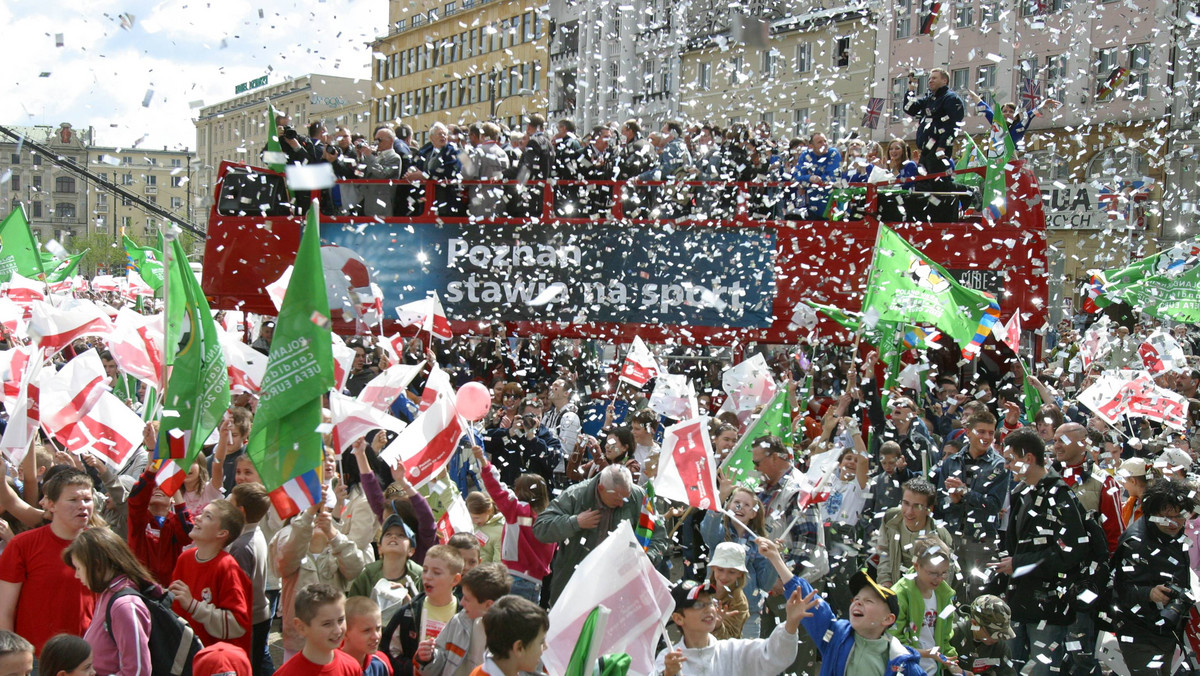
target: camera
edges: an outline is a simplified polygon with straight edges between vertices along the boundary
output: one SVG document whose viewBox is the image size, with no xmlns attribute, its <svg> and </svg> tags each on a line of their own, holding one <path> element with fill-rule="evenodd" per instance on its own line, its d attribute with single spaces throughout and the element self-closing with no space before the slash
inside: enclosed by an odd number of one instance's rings
<svg viewBox="0 0 1200 676">
<path fill-rule="evenodd" d="M 526 430 L 535 430 L 538 426 L 534 416 L 527 414 L 521 416 L 523 425 Z"/>
<path fill-rule="evenodd" d="M 1186 589 L 1173 583 L 1167 585 L 1167 595 L 1170 599 L 1159 615 L 1168 627 L 1176 630 L 1180 628 L 1184 620 L 1188 617 L 1190 609 L 1195 603 Z"/>
<path fill-rule="evenodd" d="M 294 128 L 289 126 L 285 126 L 283 132 L 284 137 L 287 139 L 293 140 L 297 139 L 297 134 Z"/>
</svg>

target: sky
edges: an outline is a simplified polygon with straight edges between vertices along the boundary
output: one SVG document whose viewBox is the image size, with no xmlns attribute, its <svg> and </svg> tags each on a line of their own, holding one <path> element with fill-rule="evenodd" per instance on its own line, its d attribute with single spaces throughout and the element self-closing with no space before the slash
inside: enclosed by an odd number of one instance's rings
<svg viewBox="0 0 1200 676">
<path fill-rule="evenodd" d="M 95 128 L 95 143 L 103 146 L 193 149 L 195 145 L 194 121 L 201 107 L 234 97 L 236 85 L 267 75 L 271 84 L 310 73 L 370 78 L 371 40 L 387 31 L 387 0 L 187 0 L 89 0 L 85 2 L 11 0 L 0 3 L 0 25 L 5 25 L 6 54 L 23 56 L 6 60 L 5 86 L 0 92 L 0 125 L 57 125 L 69 121 L 76 129 Z"/>
</svg>

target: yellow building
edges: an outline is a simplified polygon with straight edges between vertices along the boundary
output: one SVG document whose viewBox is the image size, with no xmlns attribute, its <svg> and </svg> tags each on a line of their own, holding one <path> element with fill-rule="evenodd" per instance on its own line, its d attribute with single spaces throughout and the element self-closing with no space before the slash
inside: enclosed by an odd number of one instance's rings
<svg viewBox="0 0 1200 676">
<path fill-rule="evenodd" d="M 377 55 L 373 75 L 376 84 L 371 119 L 378 124 L 405 122 L 413 127 L 417 145 L 423 143 L 433 122 L 462 123 L 498 119 L 511 127 L 519 127 L 522 113 L 547 112 L 547 24 L 541 9 L 515 0 L 390 0 L 389 9 L 390 34 L 377 40 L 371 47 Z"/>
<path fill-rule="evenodd" d="M 86 179 L 58 166 L 51 160 L 31 151 L 17 142 L 5 138 L 0 144 L 0 176 L 7 176 L 6 180 L 0 180 L 0 213 L 5 215 L 19 203 L 23 205 L 35 236 L 41 243 L 53 238 L 65 244 L 71 237 L 88 235 L 89 225 L 87 214 L 88 200 Z M 89 126 L 80 132 L 67 122 L 56 126 L 9 126 L 25 138 L 48 147 L 57 155 L 79 165 L 84 165 L 93 132 Z"/>
<path fill-rule="evenodd" d="M 88 149 L 88 170 L 186 221 L 194 223 L 198 220 L 195 206 L 200 196 L 195 189 L 193 173 L 196 169 L 195 154 L 188 150 L 101 147 L 93 146 Z M 144 241 L 152 240 L 167 223 L 164 219 L 151 213 L 109 188 L 89 181 L 87 198 L 91 225 L 91 234 L 104 235 L 119 243 L 122 231 Z"/>
<path fill-rule="evenodd" d="M 734 122 L 769 123 L 776 134 L 801 136 L 820 131 L 836 142 L 858 128 L 868 101 L 868 92 L 875 64 L 875 35 L 867 11 L 852 6 L 829 10 L 819 9 L 776 20 L 769 25 L 769 36 L 763 45 L 733 42 L 728 32 L 693 39 L 682 57 L 680 92 L 680 113 L 688 123 L 707 121 L 726 125 Z"/>
</svg>

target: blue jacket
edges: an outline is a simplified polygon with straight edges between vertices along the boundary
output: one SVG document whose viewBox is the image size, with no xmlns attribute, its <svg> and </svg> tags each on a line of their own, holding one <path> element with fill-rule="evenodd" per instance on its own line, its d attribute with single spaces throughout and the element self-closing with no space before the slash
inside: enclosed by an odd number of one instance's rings
<svg viewBox="0 0 1200 676">
<path fill-rule="evenodd" d="M 855 676 L 846 674 L 846 664 L 854 643 L 854 632 L 848 620 L 836 618 L 829 604 L 823 600 L 812 611 L 812 616 L 802 620 L 802 624 L 817 647 L 822 657 L 820 676 Z M 901 644 L 898 639 L 885 633 L 891 640 L 888 663 L 885 673 L 906 676 L 928 676 L 920 665 L 920 656 L 916 651 Z M 813 591 L 809 582 L 795 575 L 784 587 L 785 598 L 789 598 L 798 587 L 806 597 Z"/>
<path fill-rule="evenodd" d="M 970 457 L 968 447 L 944 459 L 935 471 L 934 481 L 939 497 L 936 515 L 945 521 L 951 533 L 965 536 L 973 540 L 984 538 L 995 540 L 999 525 L 1001 507 L 1009 492 L 1011 476 L 1005 467 L 1003 458 L 991 447 L 977 460 Z M 961 502 L 953 503 L 945 487 L 945 480 L 950 477 L 960 478 L 968 489 Z"/>
</svg>

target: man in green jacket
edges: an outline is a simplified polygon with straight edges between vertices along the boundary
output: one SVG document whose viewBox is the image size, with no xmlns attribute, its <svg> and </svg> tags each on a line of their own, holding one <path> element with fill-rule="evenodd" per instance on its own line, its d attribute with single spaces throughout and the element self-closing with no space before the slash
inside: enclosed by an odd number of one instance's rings
<svg viewBox="0 0 1200 676">
<path fill-rule="evenodd" d="M 534 536 L 545 543 L 559 543 L 552 565 L 550 604 L 554 603 L 562 592 L 578 564 L 610 534 L 625 519 L 636 530 L 645 495 L 643 490 L 634 483 L 630 471 L 622 465 L 608 465 L 594 478 L 570 487 L 562 493 L 538 516 L 533 525 Z M 657 525 L 646 552 L 656 566 L 661 560 L 667 548 L 666 534 L 661 525 Z"/>
</svg>

